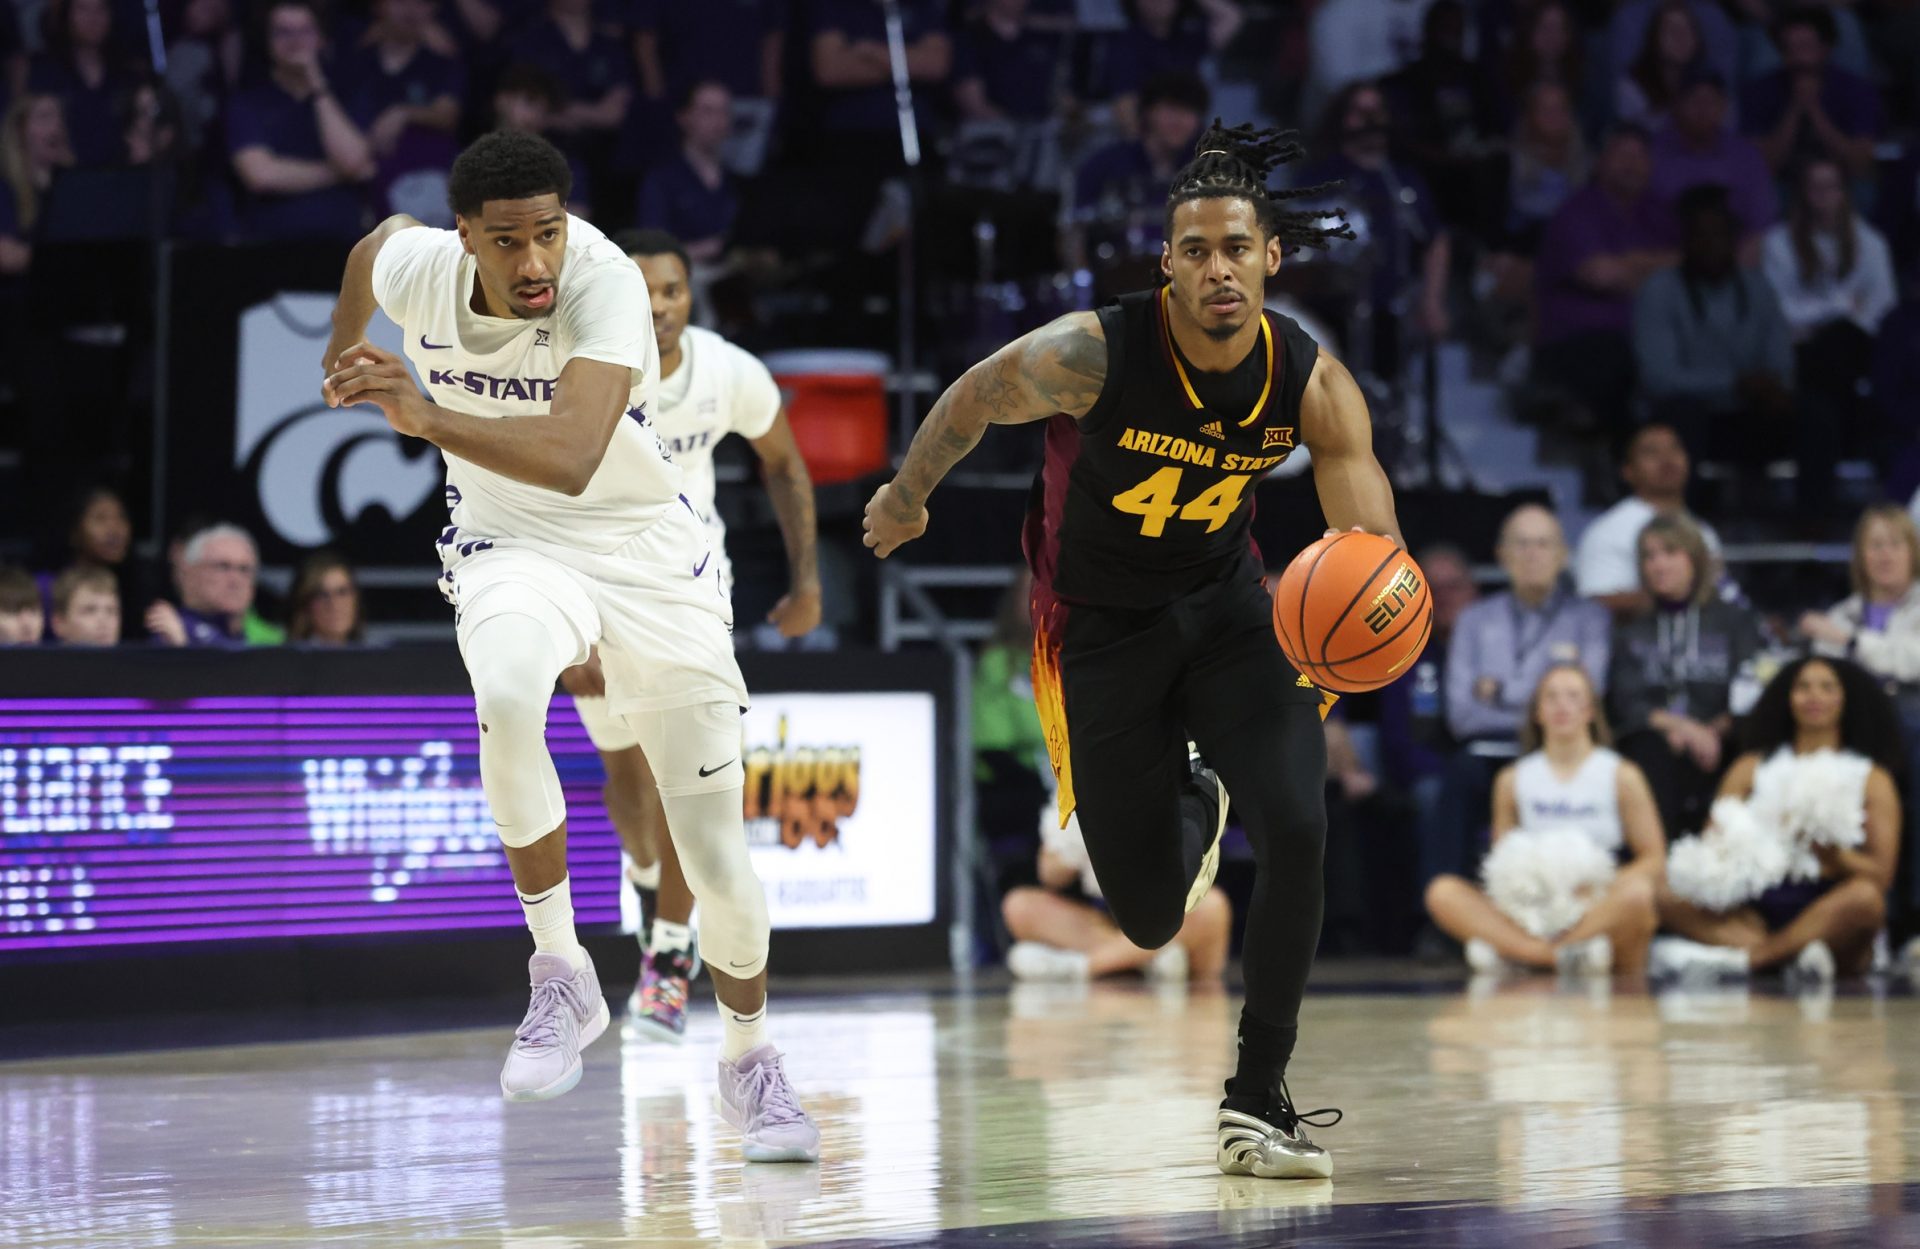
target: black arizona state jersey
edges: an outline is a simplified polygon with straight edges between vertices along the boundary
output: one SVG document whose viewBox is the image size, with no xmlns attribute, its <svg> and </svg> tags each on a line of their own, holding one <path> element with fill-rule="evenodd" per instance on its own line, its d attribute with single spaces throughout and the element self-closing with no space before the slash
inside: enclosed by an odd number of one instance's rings
<svg viewBox="0 0 1920 1249">
<path fill-rule="evenodd" d="M 1022 544 L 1037 581 L 1066 602 L 1145 609 L 1164 605 L 1226 576 L 1258 555 L 1250 534 L 1254 485 L 1297 447 L 1300 400 L 1317 358 L 1318 344 L 1290 318 L 1265 310 L 1262 331 L 1247 359 L 1226 374 L 1202 374 L 1184 362 L 1169 331 L 1165 290 L 1129 294 L 1098 312 L 1107 342 L 1108 368 L 1100 398 L 1082 419 L 1056 413 L 1047 424 L 1044 464 L 1034 483 Z"/>
</svg>

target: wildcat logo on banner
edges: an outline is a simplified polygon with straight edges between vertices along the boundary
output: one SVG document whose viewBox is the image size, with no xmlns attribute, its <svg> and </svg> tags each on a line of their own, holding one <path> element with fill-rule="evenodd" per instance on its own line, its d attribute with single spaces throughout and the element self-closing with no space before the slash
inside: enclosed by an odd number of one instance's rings
<svg viewBox="0 0 1920 1249">
<path fill-rule="evenodd" d="M 279 538 L 300 548 L 326 545 L 375 505 L 397 521 L 407 518 L 441 490 L 445 470 L 438 453 L 410 454 L 375 406 L 329 409 L 320 398 L 320 361 L 330 334 L 334 294 L 284 293 L 247 309 L 240 315 L 234 465 L 252 479 L 261 516 Z M 402 332 L 382 314 L 377 314 L 367 336 L 373 344 L 401 354 Z"/>
</svg>

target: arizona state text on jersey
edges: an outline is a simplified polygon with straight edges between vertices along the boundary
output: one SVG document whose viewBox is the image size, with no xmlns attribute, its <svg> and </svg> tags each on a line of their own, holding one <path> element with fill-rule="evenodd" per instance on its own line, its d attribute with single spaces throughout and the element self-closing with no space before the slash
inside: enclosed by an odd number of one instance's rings
<svg viewBox="0 0 1920 1249">
<path fill-rule="evenodd" d="M 1204 374 L 1186 364 L 1171 336 L 1165 290 L 1127 295 L 1098 313 L 1107 341 L 1108 370 L 1100 398 L 1082 419 L 1056 413 L 1047 424 L 1044 465 L 1034 484 L 1023 544 L 1037 581 L 1066 602 L 1129 608 L 1161 607 L 1251 564 L 1253 576 L 1260 570 L 1250 531 L 1254 484 L 1284 460 L 1298 445 L 1300 400 L 1317 358 L 1318 345 L 1290 318 L 1265 310 L 1258 344 L 1243 363 L 1227 374 Z"/>
</svg>

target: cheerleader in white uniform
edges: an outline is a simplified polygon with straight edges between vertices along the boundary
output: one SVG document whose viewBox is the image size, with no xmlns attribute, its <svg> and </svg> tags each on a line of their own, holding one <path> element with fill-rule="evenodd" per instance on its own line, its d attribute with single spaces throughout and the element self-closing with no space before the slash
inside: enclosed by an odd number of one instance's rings
<svg viewBox="0 0 1920 1249">
<path fill-rule="evenodd" d="M 1610 859 L 1626 861 L 1564 932 L 1540 935 L 1498 906 L 1479 886 L 1459 876 L 1443 875 L 1432 881 L 1425 896 L 1429 914 L 1441 929 L 1465 944 L 1469 962 L 1479 972 L 1521 967 L 1594 973 L 1642 971 L 1656 924 L 1656 892 L 1664 868 L 1665 840 L 1652 794 L 1640 769 L 1609 749 L 1610 734 L 1597 695 L 1585 670 L 1574 663 L 1550 667 L 1535 688 L 1521 735 L 1526 754 L 1496 776 L 1491 828 L 1495 845 L 1517 830 L 1579 834 Z"/>
</svg>

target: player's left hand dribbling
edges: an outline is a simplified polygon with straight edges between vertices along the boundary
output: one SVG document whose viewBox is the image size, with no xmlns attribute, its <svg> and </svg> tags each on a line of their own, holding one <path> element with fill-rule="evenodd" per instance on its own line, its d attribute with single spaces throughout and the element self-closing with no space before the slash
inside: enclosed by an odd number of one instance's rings
<svg viewBox="0 0 1920 1249">
<path fill-rule="evenodd" d="M 362 341 L 343 351 L 323 384 L 323 396 L 331 408 L 369 403 L 379 406 L 395 431 L 406 435 L 424 437 L 426 403 L 400 357 Z"/>
<path fill-rule="evenodd" d="M 776 626 L 783 637 L 791 639 L 806 635 L 819 626 L 823 614 L 821 588 L 816 582 L 810 585 L 795 587 L 779 600 L 767 616 L 768 621 Z"/>
</svg>

